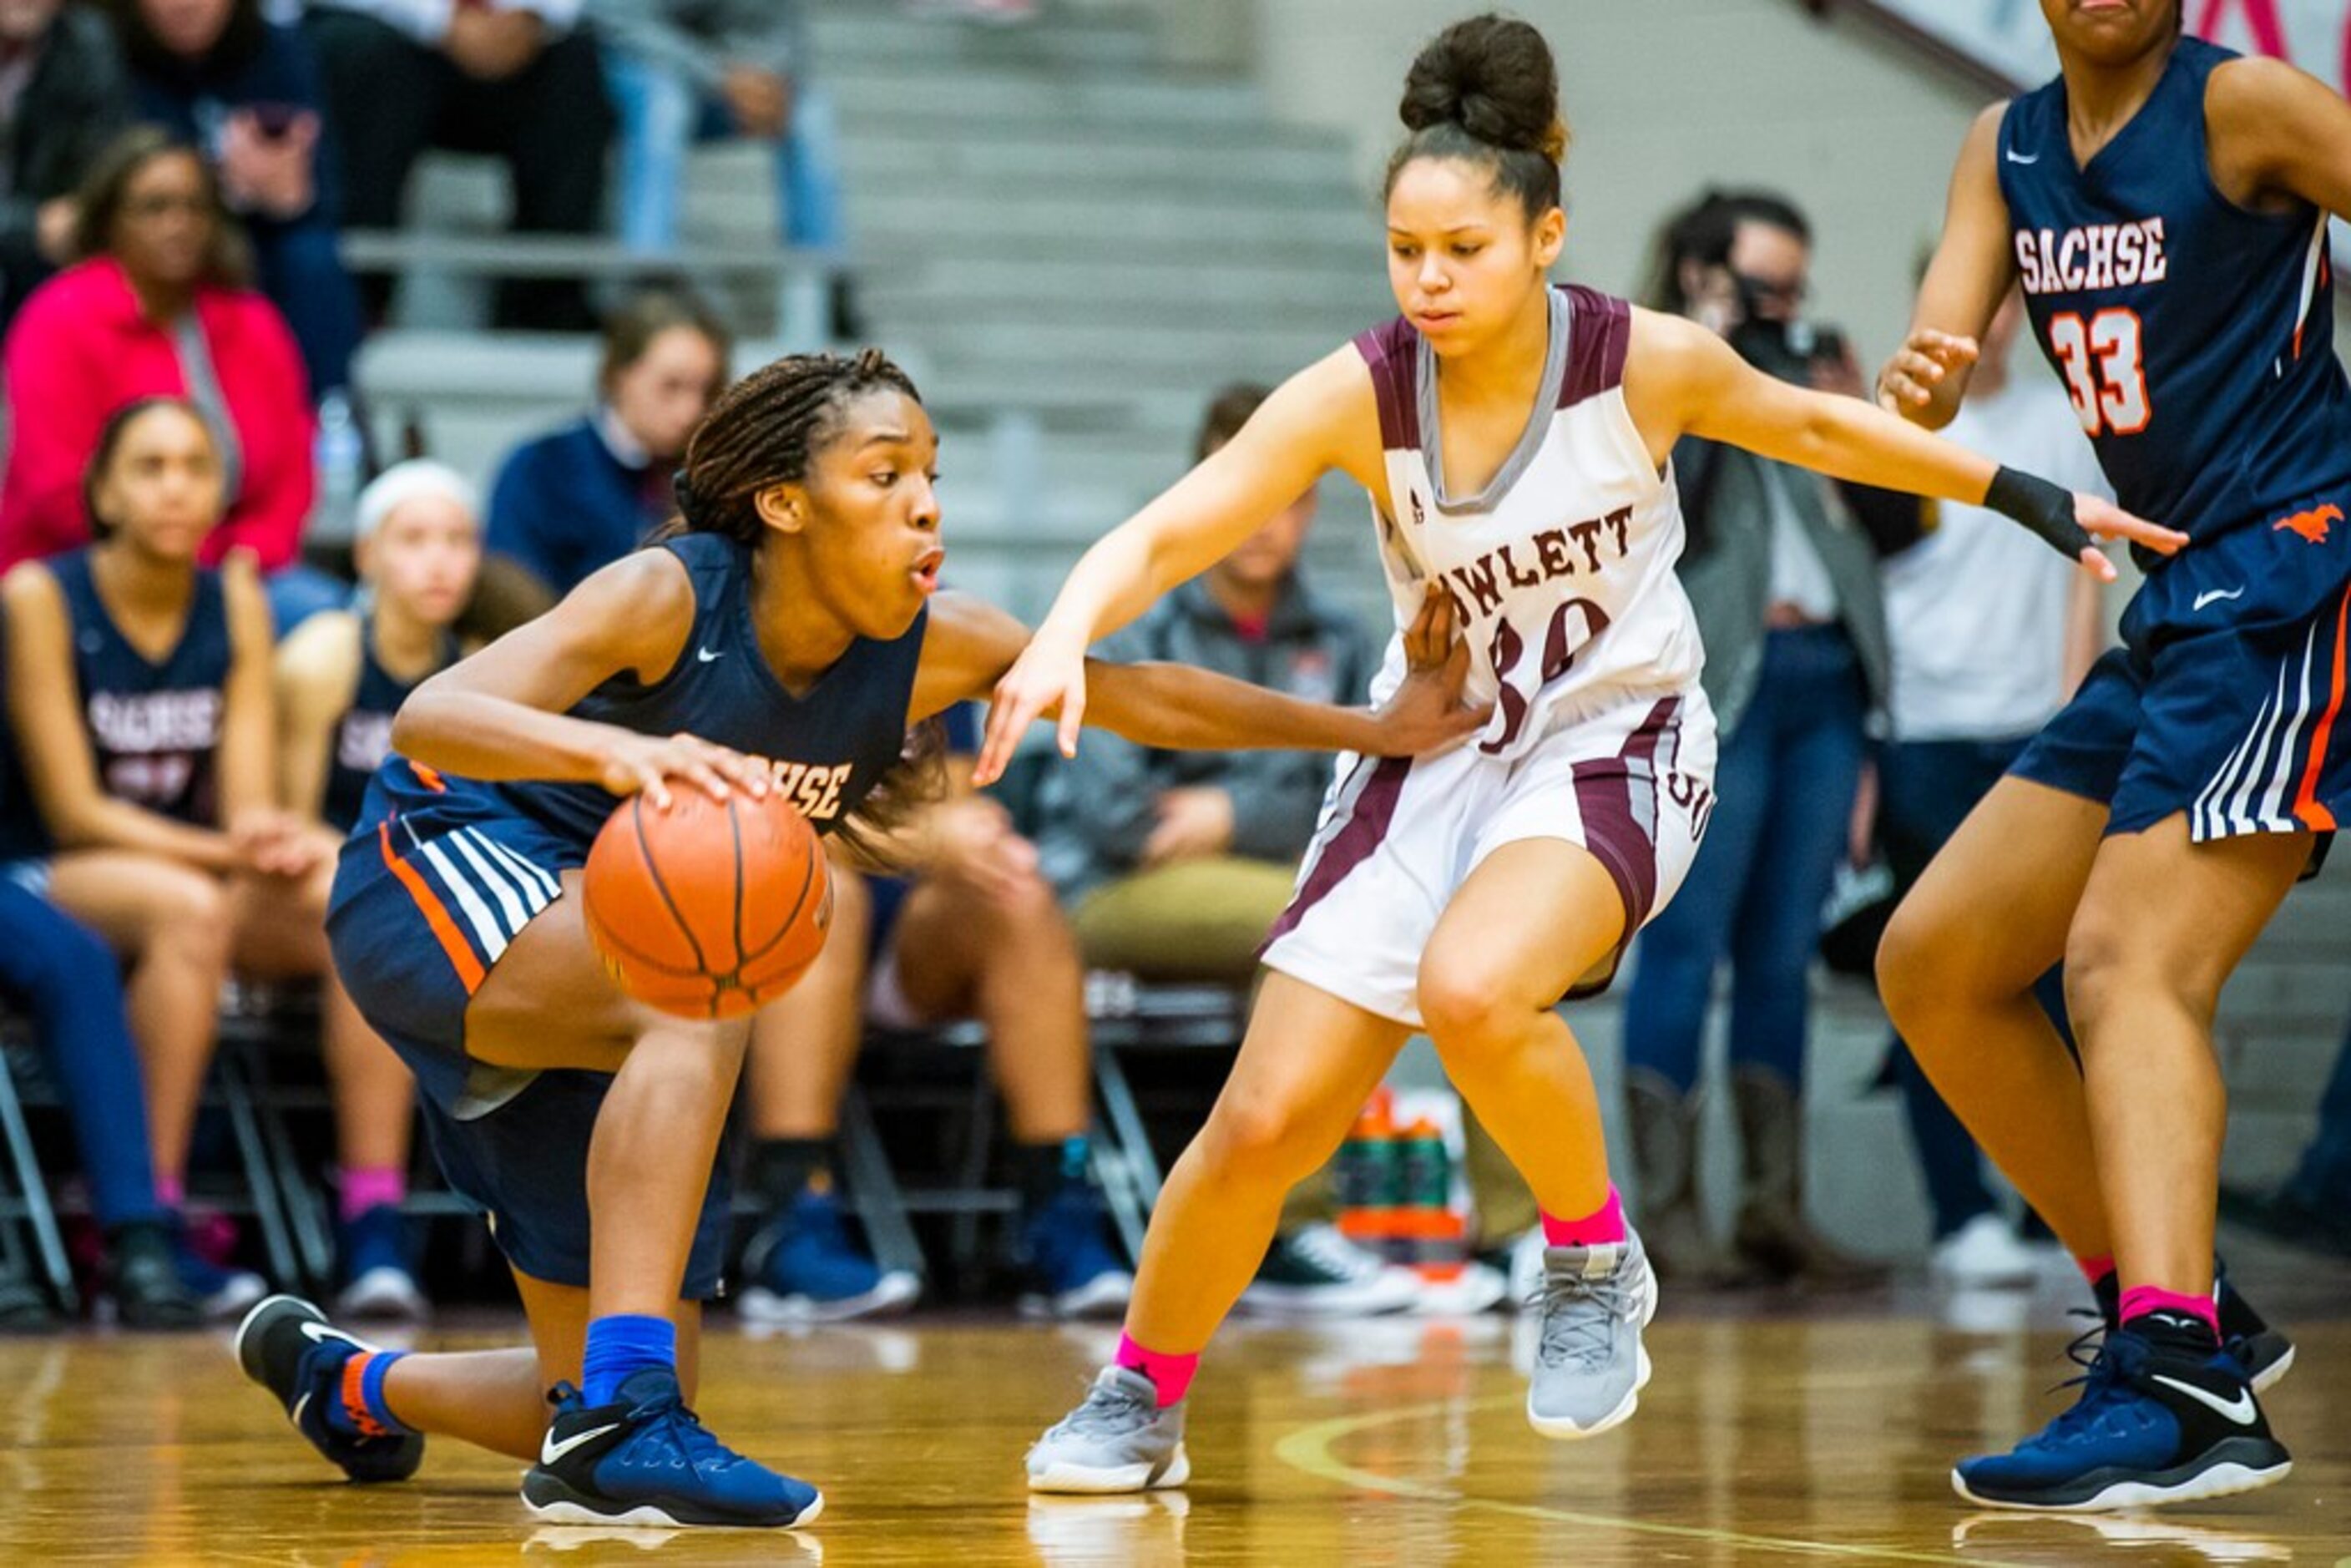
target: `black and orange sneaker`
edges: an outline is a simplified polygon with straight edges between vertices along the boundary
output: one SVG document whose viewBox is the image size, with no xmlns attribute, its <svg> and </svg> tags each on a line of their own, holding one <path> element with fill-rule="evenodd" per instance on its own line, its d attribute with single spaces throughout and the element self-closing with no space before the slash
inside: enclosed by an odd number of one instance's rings
<svg viewBox="0 0 2351 1568">
<path fill-rule="evenodd" d="M 344 1406 L 345 1366 L 353 1357 L 380 1348 L 331 1325 L 317 1305 L 283 1294 L 268 1297 L 254 1306 L 239 1325 L 235 1353 L 247 1376 L 276 1396 L 298 1431 L 354 1482 L 375 1483 L 405 1480 L 416 1471 L 423 1458 L 424 1437 L 413 1432 L 350 1433 L 338 1427 L 331 1416 Z"/>
</svg>

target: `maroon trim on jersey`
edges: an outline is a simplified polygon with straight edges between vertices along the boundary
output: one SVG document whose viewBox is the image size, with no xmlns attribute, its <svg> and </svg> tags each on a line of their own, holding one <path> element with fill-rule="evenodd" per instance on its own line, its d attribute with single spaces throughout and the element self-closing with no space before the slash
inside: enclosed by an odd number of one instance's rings
<svg viewBox="0 0 2351 1568">
<path fill-rule="evenodd" d="M 1585 846 L 1609 873 L 1625 905 L 1625 924 L 1619 952 L 1653 913 L 1657 888 L 1656 857 L 1657 791 L 1655 762 L 1662 738 L 1679 726 L 1679 697 L 1661 698 L 1614 759 L 1579 763 L 1572 769 L 1575 796 L 1584 829 Z"/>
<path fill-rule="evenodd" d="M 1316 854 L 1299 892 L 1269 933 L 1267 945 L 1290 932 L 1357 866 L 1372 855 L 1391 825 L 1413 760 L 1407 757 L 1379 759 L 1353 802 L 1349 819 Z"/>
<path fill-rule="evenodd" d="M 1557 407 L 1562 411 L 1622 385 L 1629 343 L 1630 307 L 1626 300 L 1576 285 L 1562 286 L 1572 303 L 1571 337 L 1567 367 L 1562 378 Z"/>
<path fill-rule="evenodd" d="M 1369 368 L 1374 388 L 1384 451 L 1420 450 L 1416 354 L 1420 334 L 1402 317 L 1357 335 L 1353 340 Z"/>
</svg>

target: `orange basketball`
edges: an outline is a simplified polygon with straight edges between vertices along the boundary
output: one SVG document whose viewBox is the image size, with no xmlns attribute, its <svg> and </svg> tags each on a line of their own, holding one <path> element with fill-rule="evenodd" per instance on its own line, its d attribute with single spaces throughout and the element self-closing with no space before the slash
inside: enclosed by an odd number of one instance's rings
<svg viewBox="0 0 2351 1568">
<path fill-rule="evenodd" d="M 699 1019 L 742 1017 L 780 996 L 799 978 L 823 948 L 832 908 L 826 859 L 814 831 L 780 793 L 757 800 L 738 792 L 724 802 L 679 783 L 665 812 L 638 794 L 617 808 L 592 846 L 584 872 L 582 910 L 587 929 L 614 980 L 625 993 L 664 1012 Z"/>
</svg>

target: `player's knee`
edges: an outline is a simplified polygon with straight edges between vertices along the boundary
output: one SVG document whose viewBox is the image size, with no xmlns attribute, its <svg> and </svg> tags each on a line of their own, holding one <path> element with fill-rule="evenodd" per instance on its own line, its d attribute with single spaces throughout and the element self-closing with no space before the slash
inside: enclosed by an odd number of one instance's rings
<svg viewBox="0 0 2351 1568">
<path fill-rule="evenodd" d="M 234 920 L 229 892 L 221 881 L 195 871 L 158 865 L 148 876 L 142 892 L 142 907 L 152 945 L 165 946 L 189 961 L 218 962 L 225 968 L 234 938 Z"/>
<path fill-rule="evenodd" d="M 1317 1161 L 1311 1119 L 1299 1107 L 1265 1095 L 1240 1100 L 1220 1100 L 1204 1131 L 1204 1149 L 1216 1167 L 1228 1175 L 1293 1184 L 1310 1172 Z"/>
<path fill-rule="evenodd" d="M 1517 1033 L 1513 1027 L 1530 1009 L 1510 976 L 1486 965 L 1458 961 L 1423 962 L 1416 987 L 1424 1024 L 1441 1053 L 1449 1058 L 1464 1051 L 1474 1051 Z"/>
<path fill-rule="evenodd" d="M 1980 968 L 1974 948 L 1943 919 L 1934 904 L 1907 898 L 1897 906 L 1882 936 L 1876 956 L 1875 968 L 1882 1003 L 1897 1026 L 1966 1002 L 1989 989 L 2003 988 Z"/>
</svg>

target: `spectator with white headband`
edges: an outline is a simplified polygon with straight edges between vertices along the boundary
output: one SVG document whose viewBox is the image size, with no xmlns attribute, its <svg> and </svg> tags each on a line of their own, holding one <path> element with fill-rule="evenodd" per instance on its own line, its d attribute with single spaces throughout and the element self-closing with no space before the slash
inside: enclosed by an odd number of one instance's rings
<svg viewBox="0 0 2351 1568">
<path fill-rule="evenodd" d="M 280 803 L 304 820 L 342 836 L 357 819 L 366 785 L 387 752 L 392 717 L 411 689 L 457 657 L 452 625 L 472 593 L 482 557 L 477 498 L 472 485 L 441 464 L 412 460 L 387 469 L 360 494 L 356 507 L 356 562 L 363 586 L 355 609 L 315 615 L 280 646 L 277 665 Z M 426 1306 L 410 1266 L 402 1216 L 413 1127 L 413 1082 L 407 1069 L 360 1016 L 329 966 L 321 966 L 323 1042 L 338 1125 L 339 1312 L 349 1316 L 421 1316 Z M 325 888 L 314 890 L 322 957 Z"/>
</svg>

